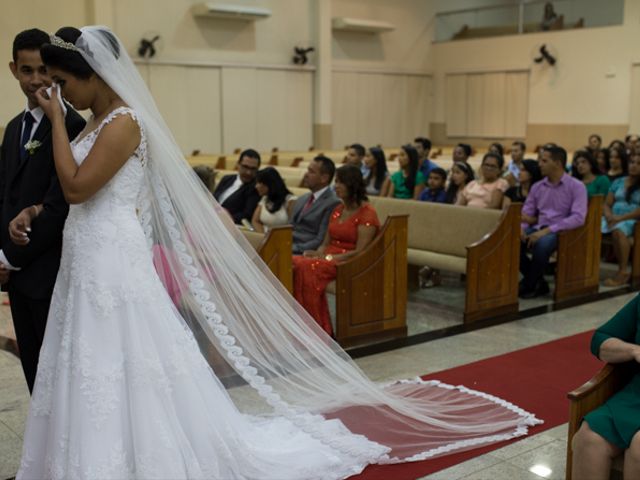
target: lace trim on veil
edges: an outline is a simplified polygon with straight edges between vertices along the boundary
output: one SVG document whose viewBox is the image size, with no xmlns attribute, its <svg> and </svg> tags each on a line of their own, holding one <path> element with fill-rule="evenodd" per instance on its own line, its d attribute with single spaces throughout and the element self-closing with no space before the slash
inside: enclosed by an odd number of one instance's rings
<svg viewBox="0 0 640 480">
<path fill-rule="evenodd" d="M 274 410 L 278 414 L 286 418 L 303 431 L 324 444 L 342 453 L 346 453 L 367 463 L 380 463 L 390 460 L 387 454 L 391 449 L 377 443 L 378 448 L 371 449 L 374 442 L 369 441 L 367 447 L 357 448 L 349 437 L 360 437 L 366 440 L 365 436 L 353 433 L 345 428 L 345 436 L 337 438 L 319 427 L 327 420 L 322 416 L 304 411 L 298 411 L 280 397 L 251 364 L 250 359 L 243 354 L 243 349 L 236 344 L 236 338 L 231 335 L 215 305 L 210 299 L 210 293 L 206 290 L 204 281 L 200 278 L 198 269 L 193 268 L 193 259 L 187 252 L 187 247 L 178 228 L 175 228 L 177 223 L 172 214 L 168 194 L 162 182 L 156 179 L 154 183 L 156 190 L 161 193 L 160 203 L 165 224 L 171 237 L 173 246 L 181 264 L 191 292 L 198 303 L 200 309 L 227 356 L 241 376 Z M 151 203 L 147 192 L 141 197 L 140 219 L 146 236 L 149 249 L 153 248 Z"/>
</svg>

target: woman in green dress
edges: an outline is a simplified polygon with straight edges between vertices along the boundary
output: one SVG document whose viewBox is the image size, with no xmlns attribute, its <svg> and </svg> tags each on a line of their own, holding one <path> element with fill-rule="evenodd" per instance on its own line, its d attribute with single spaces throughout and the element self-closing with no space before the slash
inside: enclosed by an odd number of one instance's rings
<svg viewBox="0 0 640 480">
<path fill-rule="evenodd" d="M 572 176 L 580 180 L 585 184 L 589 198 L 596 195 L 601 195 L 606 196 L 610 190 L 611 183 L 607 175 L 601 174 L 598 165 L 597 161 L 593 155 L 587 150 L 577 150 L 574 155 L 572 165 Z"/>
<path fill-rule="evenodd" d="M 624 452 L 624 479 L 640 479 L 640 397 L 640 370 L 624 388 L 610 398 L 605 404 L 586 415 L 581 427 L 573 439 L 573 449 L 572 476 L 575 480 L 608 478 L 612 459 Z M 595 332 L 591 344 L 591 351 L 603 361 L 610 363 L 640 362 L 640 297 L 636 296 L 611 319 Z"/>
<path fill-rule="evenodd" d="M 400 169 L 390 176 L 385 182 L 382 191 L 387 193 L 388 197 L 403 199 L 417 199 L 422 191 L 425 187 L 425 179 L 419 168 L 419 159 L 417 151 L 412 145 L 404 145 L 400 151 L 399 156 L 399 163 Z"/>
</svg>

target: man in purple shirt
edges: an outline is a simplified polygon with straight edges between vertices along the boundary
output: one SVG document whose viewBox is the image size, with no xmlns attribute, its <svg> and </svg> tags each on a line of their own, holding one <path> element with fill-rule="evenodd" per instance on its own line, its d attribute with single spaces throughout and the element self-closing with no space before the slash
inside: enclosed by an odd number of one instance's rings
<svg viewBox="0 0 640 480">
<path fill-rule="evenodd" d="M 539 162 L 540 169 L 545 178 L 533 185 L 522 210 L 520 269 L 523 276 L 519 289 L 519 297 L 524 298 L 532 298 L 549 293 L 549 286 L 542 277 L 550 257 L 557 247 L 557 232 L 578 228 L 584 224 L 588 207 L 587 194 L 584 184 L 566 173 L 565 168 L 567 155 L 563 148 L 555 146 L 544 146 Z M 533 252 L 531 260 L 527 255 L 527 247 Z"/>
</svg>

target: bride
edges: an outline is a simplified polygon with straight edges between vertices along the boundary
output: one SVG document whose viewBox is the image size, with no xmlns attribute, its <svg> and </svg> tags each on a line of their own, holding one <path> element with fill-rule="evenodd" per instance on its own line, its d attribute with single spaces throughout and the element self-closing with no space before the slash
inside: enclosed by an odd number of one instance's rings
<svg viewBox="0 0 640 480">
<path fill-rule="evenodd" d="M 62 28 L 41 51 L 55 87 L 49 95 L 39 90 L 37 99 L 52 123 L 55 164 L 64 193 L 71 206 L 64 232 L 64 246 L 27 423 L 19 479 L 341 479 L 358 473 L 368 464 L 421 460 L 527 434 L 527 426 L 541 423 L 534 416 L 505 401 L 480 392 L 419 379 L 380 386 L 370 382 L 346 354 L 284 290 L 191 171 L 159 113 L 150 94 L 119 40 L 106 27 Z M 64 125 L 60 94 L 76 108 L 93 112 L 85 130 L 70 143 Z M 233 370 L 235 381 L 225 387 L 215 373 Z M 174 303 L 165 286 L 178 284 L 181 298 Z M 153 252 L 163 252 L 162 268 L 154 269 Z M 215 353 L 209 364 L 200 351 Z"/>
</svg>

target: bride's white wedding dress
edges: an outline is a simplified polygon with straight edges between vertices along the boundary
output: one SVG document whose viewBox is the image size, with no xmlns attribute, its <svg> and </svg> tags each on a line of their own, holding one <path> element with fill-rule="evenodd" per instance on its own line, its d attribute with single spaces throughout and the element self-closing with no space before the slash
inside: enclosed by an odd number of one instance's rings
<svg viewBox="0 0 640 480">
<path fill-rule="evenodd" d="M 107 27 L 85 26 L 74 45 L 54 36 L 51 45 L 78 53 L 130 108 L 115 109 L 95 130 L 73 141 L 70 148 L 78 165 L 87 157 L 102 129 L 118 115 L 130 115 L 141 127 L 141 144 L 114 177 L 87 202 L 71 206 L 64 231 L 63 254 L 53 297 L 26 429 L 18 479 L 113 480 L 134 479 L 243 479 L 303 480 L 344 478 L 361 471 L 367 464 L 417 461 L 526 435 L 528 427 L 541 422 L 534 415 L 496 397 L 459 386 L 413 380 L 378 386 L 369 380 L 348 356 L 288 294 L 191 171 L 147 88 L 121 42 Z M 200 353 L 199 342 L 206 349 L 214 349 L 247 385 L 229 394 Z M 271 413 L 257 416 L 244 403 L 248 394 Z M 176 293 L 171 286 L 177 285 L 181 297 L 179 313 L 168 292 Z M 154 250 L 162 256 L 157 274 L 153 261 Z"/>
<path fill-rule="evenodd" d="M 385 458 L 388 449 L 348 430 L 339 420 L 321 420 L 316 427 L 341 443 L 339 450 L 316 440 L 282 417 L 260 418 L 240 413 L 204 359 L 192 334 L 180 316 L 154 269 L 151 253 L 135 209 L 143 180 L 146 143 L 143 131 L 141 145 L 111 181 L 87 202 L 71 206 L 65 227 L 62 260 L 54 293 L 26 430 L 24 450 L 18 479 L 114 479 L 339 479 L 359 472 L 368 464 Z M 117 115 L 136 115 L 131 109 L 120 107 L 109 115 L 97 129 L 72 143 L 73 156 L 79 165 L 90 151 L 101 129 Z"/>
</svg>

